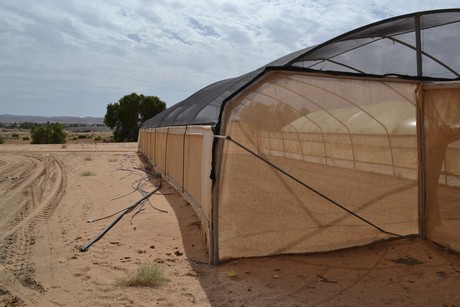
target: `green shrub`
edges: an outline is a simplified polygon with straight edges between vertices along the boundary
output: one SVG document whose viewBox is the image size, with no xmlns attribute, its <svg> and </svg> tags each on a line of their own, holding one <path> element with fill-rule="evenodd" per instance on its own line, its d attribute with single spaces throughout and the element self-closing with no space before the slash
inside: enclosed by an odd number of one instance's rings
<svg viewBox="0 0 460 307">
<path fill-rule="evenodd" d="M 102 139 L 102 137 L 100 136 L 98 136 L 93 139 L 96 141 L 101 141 Z"/>
<path fill-rule="evenodd" d="M 0 136 L 0 144 L 4 144 L 4 140 L 2 136 Z"/>
<path fill-rule="evenodd" d="M 21 139 L 25 141 L 27 141 L 31 139 L 27 136 L 26 136 Z"/>
<path fill-rule="evenodd" d="M 58 123 L 52 124 L 48 123 L 45 125 L 32 127 L 31 130 L 32 144 L 62 144 L 66 143 L 66 139 L 67 135 L 64 131 L 62 125 Z"/>
<path fill-rule="evenodd" d="M 136 272 L 124 278 L 117 279 L 115 283 L 118 285 L 125 286 L 153 287 L 157 287 L 166 283 L 169 282 L 169 279 L 165 277 L 162 268 L 156 263 L 147 263 L 149 264 L 144 264 L 139 267 Z"/>
<path fill-rule="evenodd" d="M 12 133 L 12 138 L 19 138 L 19 134 L 17 133 Z"/>
<path fill-rule="evenodd" d="M 84 139 L 88 138 L 88 136 L 83 134 L 82 135 L 78 135 L 78 139 Z"/>
</svg>

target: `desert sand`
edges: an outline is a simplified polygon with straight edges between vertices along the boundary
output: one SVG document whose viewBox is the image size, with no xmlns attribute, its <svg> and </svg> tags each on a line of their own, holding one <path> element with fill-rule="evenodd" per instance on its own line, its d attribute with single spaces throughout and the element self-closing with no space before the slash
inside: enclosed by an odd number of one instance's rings
<svg viewBox="0 0 460 307">
<path fill-rule="evenodd" d="M 128 214 L 103 237 L 85 252 L 78 251 L 114 220 L 115 216 L 95 221 L 124 209 L 143 197 L 134 187 L 140 186 L 145 191 L 152 191 L 157 180 L 146 181 L 146 173 L 141 170 L 146 167 L 137 152 L 137 143 L 100 143 L 96 144 L 38 145 L 0 144 L 0 305 L 9 306 L 371 306 L 460 306 L 460 256 L 447 249 L 430 242 L 415 238 L 394 240 L 369 246 L 315 255 L 290 255 L 245 259 L 236 259 L 214 266 L 207 264 L 207 257 L 199 223 L 190 205 L 166 182 L 162 182 L 159 191 L 152 195 L 149 202 Z M 143 263 L 155 262 L 163 267 L 169 283 L 156 288 L 116 286 L 115 281 L 134 271 Z"/>
</svg>

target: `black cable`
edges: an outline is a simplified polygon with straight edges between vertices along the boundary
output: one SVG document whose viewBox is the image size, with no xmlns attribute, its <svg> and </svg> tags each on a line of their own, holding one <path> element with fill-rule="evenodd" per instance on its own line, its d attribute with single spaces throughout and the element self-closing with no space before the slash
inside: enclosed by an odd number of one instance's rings
<svg viewBox="0 0 460 307">
<path fill-rule="evenodd" d="M 272 167 L 283 174 L 301 185 L 311 191 L 343 210 L 361 220 L 371 226 L 386 234 L 399 237 L 404 237 L 404 236 L 387 231 L 383 229 L 364 218 L 353 212 L 322 193 L 311 187 L 299 179 L 290 174 L 279 167 L 273 163 L 254 152 L 242 144 L 236 141 L 229 136 L 214 135 L 215 137 L 231 141 L 233 143 L 254 156 Z"/>
<path fill-rule="evenodd" d="M 135 190 L 132 191 L 117 197 L 110 199 L 112 201 L 125 197 L 137 191 Z"/>
<path fill-rule="evenodd" d="M 79 249 L 80 252 L 86 252 L 90 247 L 104 236 L 115 224 L 119 222 L 124 215 L 130 212 L 136 208 L 139 204 L 143 203 L 160 188 L 161 184 L 161 180 L 159 180 L 158 185 L 154 190 L 147 194 L 135 203 L 132 205 L 121 211 L 121 212 L 112 223 L 107 226 L 104 230 L 93 239 Z"/>
<path fill-rule="evenodd" d="M 123 211 L 125 209 L 121 209 L 123 210 L 120 210 L 114 213 L 107 216 L 106 216 L 99 218 L 88 220 L 85 222 L 90 223 L 91 223 L 102 220 L 109 218 Z"/>
</svg>

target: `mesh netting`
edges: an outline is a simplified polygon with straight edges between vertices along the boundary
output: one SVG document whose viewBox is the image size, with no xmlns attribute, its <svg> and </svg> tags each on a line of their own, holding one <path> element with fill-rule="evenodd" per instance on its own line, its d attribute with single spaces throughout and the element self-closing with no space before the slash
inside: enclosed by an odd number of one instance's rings
<svg viewBox="0 0 460 307">
<path fill-rule="evenodd" d="M 423 106 L 416 107 L 416 88 L 426 81 L 460 80 L 460 64 L 458 51 L 460 47 L 460 8 L 416 13 L 392 18 L 351 31 L 322 44 L 291 53 L 244 75 L 211 84 L 144 123 L 141 129 L 139 147 L 195 207 L 201 218 L 207 237 L 212 233 L 214 240 L 209 255 L 220 259 L 281 253 L 322 251 L 363 244 L 388 237 L 388 232 L 404 235 L 418 233 L 418 196 L 426 218 L 426 230 L 429 238 L 460 250 L 460 240 L 454 235 L 458 213 L 454 206 L 459 200 L 460 146 L 457 132 L 460 125 L 458 113 L 458 89 L 432 86 L 422 96 Z M 216 134 L 225 133 L 262 158 L 275 164 L 302 182 L 385 230 L 380 230 L 344 211 L 316 193 L 303 187 L 232 142 L 213 148 L 211 126 Z M 213 207 L 219 215 L 211 217 L 211 186 L 214 182 Z M 210 180 L 212 155 L 215 168 L 216 182 Z M 417 108 L 424 121 L 417 124 Z"/>
<path fill-rule="evenodd" d="M 415 84 L 316 77 L 298 74 L 275 74 L 229 106 L 225 134 L 337 202 L 387 231 L 403 235 L 418 233 L 418 201 Z M 225 142 L 220 172 L 219 209 L 219 255 L 221 259 L 245 256 L 258 256 L 282 253 L 318 252 L 365 244 L 388 236 L 295 182 L 230 142 Z"/>
<path fill-rule="evenodd" d="M 424 90 L 425 132 L 426 168 L 426 226 L 428 238 L 460 251 L 460 238 L 457 231 L 460 226 L 460 209 L 459 205 L 460 197 L 460 112 L 459 108 L 460 102 L 460 88 L 450 88 L 441 87 Z"/>
<path fill-rule="evenodd" d="M 210 127 L 202 126 L 197 126 L 191 127 L 184 126 L 180 127 L 175 127 L 148 129 L 141 129 L 139 136 L 139 149 L 153 164 L 158 171 L 189 201 L 196 213 L 203 227 L 204 236 L 209 248 L 210 229 L 209 224 L 211 220 L 211 189 L 212 185 L 209 175 L 211 168 L 211 161 L 212 133 Z"/>
<path fill-rule="evenodd" d="M 216 82 L 204 88 L 182 101 L 169 108 L 143 124 L 144 129 L 159 127 L 186 125 L 210 125 L 219 123 L 222 106 L 242 90 L 254 82 L 268 70 L 276 69 L 283 70 L 296 69 L 322 72 L 345 73 L 354 74 L 362 76 L 399 76 L 407 78 L 446 80 L 458 80 L 460 76 L 460 62 L 456 50 L 460 50 L 460 10 L 456 9 L 423 12 L 400 16 L 377 22 L 349 32 L 318 45 L 300 50 L 284 56 L 241 76 Z"/>
</svg>

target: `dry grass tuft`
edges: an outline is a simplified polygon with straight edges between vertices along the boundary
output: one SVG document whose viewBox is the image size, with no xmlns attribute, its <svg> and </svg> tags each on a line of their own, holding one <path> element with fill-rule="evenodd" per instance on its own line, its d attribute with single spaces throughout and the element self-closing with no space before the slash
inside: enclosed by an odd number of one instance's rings
<svg viewBox="0 0 460 307">
<path fill-rule="evenodd" d="M 123 278 L 117 279 L 115 283 L 120 286 L 143 287 L 157 287 L 162 285 L 170 281 L 169 279 L 165 277 L 162 268 L 156 263 L 148 263 L 140 266 L 135 273 Z"/>
<path fill-rule="evenodd" d="M 95 174 L 94 172 L 90 171 L 84 171 L 79 175 L 84 176 L 94 176 Z"/>
</svg>

